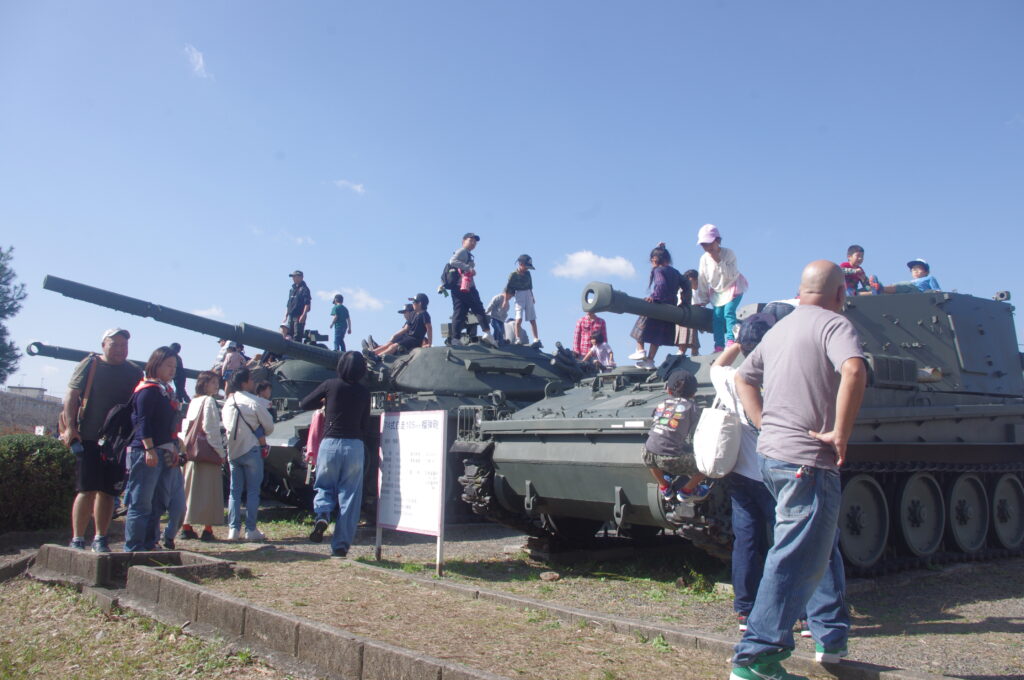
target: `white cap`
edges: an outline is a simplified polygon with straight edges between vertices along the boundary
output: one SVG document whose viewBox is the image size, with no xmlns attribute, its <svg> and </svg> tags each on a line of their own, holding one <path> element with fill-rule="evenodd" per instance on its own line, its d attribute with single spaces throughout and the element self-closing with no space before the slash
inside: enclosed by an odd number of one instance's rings
<svg viewBox="0 0 1024 680">
<path fill-rule="evenodd" d="M 708 244 L 713 243 L 715 240 L 720 238 L 720 234 L 716 226 L 712 224 L 706 224 L 700 228 L 698 235 L 697 245 Z"/>
<path fill-rule="evenodd" d="M 101 338 L 101 343 L 107 339 L 112 337 L 116 335 L 124 335 L 126 339 L 130 339 L 130 333 L 126 330 L 121 328 L 115 327 L 106 330 L 103 334 Z"/>
</svg>

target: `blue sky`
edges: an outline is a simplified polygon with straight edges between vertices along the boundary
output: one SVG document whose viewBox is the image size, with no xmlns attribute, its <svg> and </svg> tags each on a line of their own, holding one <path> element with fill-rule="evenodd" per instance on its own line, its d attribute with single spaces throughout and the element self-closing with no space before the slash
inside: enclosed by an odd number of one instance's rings
<svg viewBox="0 0 1024 680">
<path fill-rule="evenodd" d="M 292 268 L 302 268 L 314 293 L 346 292 L 357 336 L 386 336 L 400 325 L 396 309 L 417 291 L 432 294 L 435 324 L 450 314 L 450 304 L 434 295 L 441 267 L 466 230 L 480 233 L 478 283 L 485 299 L 498 292 L 519 253 L 532 254 L 541 338 L 570 341 L 583 284 L 597 278 L 639 296 L 646 287 L 649 249 L 665 240 L 679 270 L 697 266 L 696 231 L 705 222 L 717 223 L 751 284 L 747 302 L 791 296 L 802 265 L 813 258 L 841 258 L 852 241 L 867 248 L 866 270 L 886 281 L 907 279 L 906 260 L 923 256 L 944 287 L 987 297 L 1004 288 L 1024 296 L 1019 262 L 1024 208 L 1024 4 L 1017 2 L 708 2 L 66 3 L 15 1 L 0 4 L 0 245 L 15 246 L 15 267 L 30 296 L 9 328 L 20 347 L 33 340 L 93 350 L 104 327 L 122 324 L 133 332 L 131 356 L 144 359 L 158 344 L 181 341 L 186 364 L 205 369 L 216 352 L 212 339 L 60 297 L 39 287 L 47 272 L 228 321 L 275 327 L 280 322 Z M 71 365 L 26 356 L 10 382 L 63 391 Z M 631 319 L 609 316 L 610 340 L 620 360 L 631 351 Z M 316 297 L 310 327 L 326 328 L 329 303 Z"/>
</svg>

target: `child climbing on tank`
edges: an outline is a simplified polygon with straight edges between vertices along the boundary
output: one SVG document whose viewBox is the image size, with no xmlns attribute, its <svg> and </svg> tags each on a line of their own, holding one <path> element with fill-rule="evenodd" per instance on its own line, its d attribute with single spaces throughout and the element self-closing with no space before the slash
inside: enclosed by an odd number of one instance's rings
<svg viewBox="0 0 1024 680">
<path fill-rule="evenodd" d="M 696 410 L 692 400 L 697 388 L 696 378 L 689 371 L 679 370 L 669 374 L 665 384 L 665 390 L 669 397 L 657 405 L 652 415 L 653 421 L 644 446 L 643 460 L 658 484 L 663 500 L 669 503 L 673 501 L 694 503 L 705 500 L 711 488 L 702 481 L 706 478 L 697 471 L 693 457 L 692 431 L 696 424 Z"/>
<path fill-rule="evenodd" d="M 594 362 L 601 371 L 607 371 L 616 367 L 614 359 L 614 354 L 603 333 L 601 330 L 593 330 L 590 336 L 591 346 L 587 353 L 581 359 L 582 362 Z"/>
<path fill-rule="evenodd" d="M 714 351 L 718 353 L 735 342 L 734 331 L 737 322 L 736 313 L 743 294 L 748 288 L 747 280 L 739 271 L 735 253 L 729 248 L 722 247 L 722 237 L 717 227 L 712 224 L 706 224 L 699 229 L 697 244 L 705 251 L 700 259 L 698 269 L 698 286 L 693 295 L 693 305 L 711 304 L 714 311 L 713 321 Z"/>
</svg>

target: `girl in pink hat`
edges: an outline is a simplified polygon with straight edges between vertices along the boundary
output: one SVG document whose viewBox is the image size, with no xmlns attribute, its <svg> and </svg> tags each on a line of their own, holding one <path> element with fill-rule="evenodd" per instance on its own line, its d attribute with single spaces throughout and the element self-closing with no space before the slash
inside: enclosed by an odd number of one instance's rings
<svg viewBox="0 0 1024 680">
<path fill-rule="evenodd" d="M 747 280 L 739 271 L 735 254 L 732 250 L 721 246 L 722 239 L 717 227 L 711 224 L 705 224 L 699 231 L 697 243 L 705 251 L 700 260 L 698 270 L 698 284 L 693 296 L 693 305 L 711 304 L 714 310 L 713 329 L 715 351 L 719 352 L 735 342 L 733 329 L 737 322 L 736 311 L 744 293 L 748 287 Z"/>
</svg>

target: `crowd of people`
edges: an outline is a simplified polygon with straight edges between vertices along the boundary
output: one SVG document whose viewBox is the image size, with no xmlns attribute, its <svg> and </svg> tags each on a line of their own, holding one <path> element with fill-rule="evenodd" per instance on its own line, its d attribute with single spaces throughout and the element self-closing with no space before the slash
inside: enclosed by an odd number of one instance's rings
<svg viewBox="0 0 1024 680">
<path fill-rule="evenodd" d="M 940 289 L 925 259 L 910 260 L 911 281 L 885 285 L 863 271 L 864 248 L 852 244 L 841 264 L 820 260 L 806 265 L 794 304 L 773 303 L 737 324 L 737 309 L 748 287 L 733 251 L 722 246 L 721 232 L 710 223 L 699 229 L 697 243 L 703 251 L 696 269 L 679 273 L 664 242 L 651 250 L 647 303 L 712 306 L 715 359 L 709 368 L 717 406 L 740 417 L 742 437 L 736 464 L 724 481 L 732 506 L 734 607 L 742 636 L 733 659 L 733 680 L 789 677 L 780 665 L 794 647 L 794 630 L 814 639 L 818 661 L 837 662 L 845 655 L 849 625 L 842 560 L 838 546 L 839 472 L 866 384 L 866 366 L 855 328 L 841 313 L 846 296 L 909 293 Z M 81 361 L 71 378 L 64 406 L 62 439 L 76 454 L 77 495 L 72 508 L 72 548 L 85 549 L 90 519 L 95 527 L 91 550 L 109 553 L 108 533 L 115 502 L 124 491 L 126 552 L 172 548 L 179 531 L 188 539 L 216 540 L 214 527 L 224 524 L 223 465 L 230 470 L 226 539 L 265 540 L 258 526 L 259 494 L 274 421 L 270 383 L 254 383 L 252 368 L 268 358 L 248 359 L 241 344 L 224 339 L 213 369 L 199 374 L 192 399 L 185 392 L 183 367 L 178 344 L 155 348 L 142 371 L 127 361 L 129 331 L 112 327 L 101 335 L 101 353 Z M 365 440 L 369 433 L 370 395 L 363 382 L 369 362 L 434 344 L 428 296 L 418 292 L 401 311 L 405 324 L 381 346 L 370 337 L 359 352 L 345 350 L 345 336 L 352 333 L 350 316 L 339 293 L 331 310 L 334 348 L 342 353 L 335 373 L 301 400 L 299 408 L 314 411 L 307 449 L 316 469 L 313 542 L 321 542 L 333 518 L 332 556 L 346 557 L 353 540 L 361 505 Z M 487 344 L 518 343 L 540 346 L 529 255 L 519 256 L 503 290 L 484 309 L 475 285 L 477 233 L 467 233 L 443 270 L 441 289 L 453 298 L 452 326 L 445 343 L 457 342 L 472 312 Z M 694 467 L 691 433 L 698 414 L 693 399 L 698 385 L 693 374 L 679 369 L 665 377 L 666 396 L 654 409 L 642 456 L 669 507 L 706 500 L 713 484 Z M 660 347 L 675 345 L 680 354 L 700 352 L 697 331 L 655 318 L 639 317 L 633 329 L 637 366 L 651 370 Z M 572 348 L 578 359 L 608 371 L 616 366 L 604 320 L 589 311 L 576 322 Z M 281 331 L 283 339 L 302 339 L 312 300 L 301 271 L 295 270 Z M 131 416 L 124 455 L 105 447 L 114 413 L 122 405 Z"/>
</svg>

